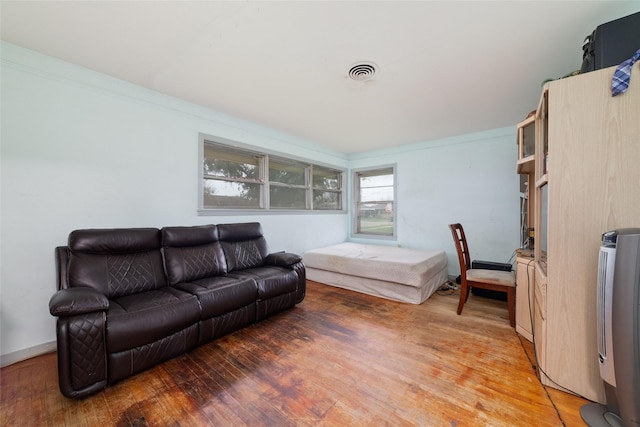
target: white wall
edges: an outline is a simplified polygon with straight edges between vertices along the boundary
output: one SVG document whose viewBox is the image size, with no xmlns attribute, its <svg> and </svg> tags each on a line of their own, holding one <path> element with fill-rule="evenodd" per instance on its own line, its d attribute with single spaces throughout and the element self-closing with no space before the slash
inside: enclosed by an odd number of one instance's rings
<svg viewBox="0 0 640 427">
<path fill-rule="evenodd" d="M 517 155 L 515 126 L 406 146 L 400 149 L 366 153 L 350 158 L 350 168 L 357 169 L 378 165 L 395 164 L 397 168 L 397 241 L 352 238 L 353 241 L 385 244 L 424 249 L 446 250 L 449 262 L 448 269 L 450 275 L 459 275 L 459 268 L 453 240 L 448 224 L 460 222 L 464 227 L 472 259 L 507 262 L 519 244 L 519 180 L 515 170 Z"/>
<path fill-rule="evenodd" d="M 347 214 L 252 215 L 236 216 L 197 216 L 198 196 L 198 136 L 200 132 L 240 141 L 343 168 L 347 167 L 346 156 L 303 141 L 74 66 L 3 42 L 2 47 L 1 213 L 0 352 L 3 365 L 30 354 L 28 349 L 55 341 L 55 318 L 48 313 L 48 302 L 55 289 L 54 247 L 65 244 L 69 232 L 76 228 L 133 227 L 260 221 L 271 249 L 301 253 L 311 248 L 344 241 L 347 233 Z"/>
<path fill-rule="evenodd" d="M 297 253 L 349 239 L 349 222 L 346 214 L 197 216 L 198 194 L 198 133 L 214 135 L 343 168 L 358 168 L 396 163 L 398 168 L 398 238 L 395 242 L 366 240 L 370 242 L 420 248 L 443 249 L 449 254 L 449 274 L 458 274 L 457 261 L 447 224 L 461 221 L 467 230 L 473 258 L 506 261 L 518 243 L 518 180 L 515 174 L 516 147 L 514 127 L 407 146 L 397 149 L 348 156 L 232 117 L 197 106 L 2 42 L 1 59 L 1 121 L 0 366 L 54 348 L 56 320 L 48 313 L 48 302 L 55 289 L 54 247 L 65 244 L 69 232 L 77 228 L 134 227 L 260 221 L 272 250 L 285 250 Z"/>
</svg>

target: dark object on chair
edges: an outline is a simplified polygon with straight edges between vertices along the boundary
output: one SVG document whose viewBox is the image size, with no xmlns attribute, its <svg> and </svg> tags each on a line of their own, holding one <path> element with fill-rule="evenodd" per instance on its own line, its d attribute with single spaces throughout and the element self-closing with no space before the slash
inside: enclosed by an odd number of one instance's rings
<svg viewBox="0 0 640 427">
<path fill-rule="evenodd" d="M 515 277 L 513 272 L 502 271 L 498 270 L 478 269 L 471 268 L 471 262 L 467 243 L 464 231 L 461 224 L 458 223 L 449 225 L 453 236 L 459 260 L 461 275 L 461 290 L 457 313 L 460 315 L 468 298 L 471 287 L 506 293 L 510 325 L 515 328 Z"/>
</svg>

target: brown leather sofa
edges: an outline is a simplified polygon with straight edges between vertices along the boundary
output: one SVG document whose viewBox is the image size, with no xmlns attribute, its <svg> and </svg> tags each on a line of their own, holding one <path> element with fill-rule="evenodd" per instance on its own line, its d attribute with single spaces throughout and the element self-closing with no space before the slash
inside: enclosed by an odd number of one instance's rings
<svg viewBox="0 0 640 427">
<path fill-rule="evenodd" d="M 58 289 L 49 302 L 50 313 L 57 318 L 57 336 L 59 388 L 66 397 L 85 397 L 107 386 L 203 344 L 294 306 L 304 300 L 306 288 L 305 268 L 299 255 L 288 253 L 270 253 L 259 222 L 183 227 L 75 230 L 69 235 L 68 246 L 56 248 L 57 279 Z"/>
</svg>

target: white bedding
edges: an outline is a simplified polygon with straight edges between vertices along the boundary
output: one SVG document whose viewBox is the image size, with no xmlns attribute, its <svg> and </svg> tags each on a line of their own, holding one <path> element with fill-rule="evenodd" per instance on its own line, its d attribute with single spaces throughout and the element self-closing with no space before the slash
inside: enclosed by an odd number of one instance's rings
<svg viewBox="0 0 640 427">
<path fill-rule="evenodd" d="M 431 251 L 375 245 L 368 245 L 349 242 L 307 251 L 302 257 L 307 269 L 307 277 L 311 280 L 398 301 L 420 304 L 448 280 L 447 269 L 447 259 L 444 251 Z"/>
</svg>

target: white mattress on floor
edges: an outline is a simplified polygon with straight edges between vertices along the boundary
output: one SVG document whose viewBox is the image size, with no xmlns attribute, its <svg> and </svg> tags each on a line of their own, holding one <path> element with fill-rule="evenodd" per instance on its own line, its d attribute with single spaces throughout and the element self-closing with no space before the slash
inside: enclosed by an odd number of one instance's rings
<svg viewBox="0 0 640 427">
<path fill-rule="evenodd" d="M 424 301 L 441 285 L 447 281 L 447 259 L 444 251 L 431 251 L 376 245 L 370 245 L 347 242 L 306 252 L 302 257 L 307 269 L 307 277 L 312 280 L 394 300 L 418 304 Z"/>
</svg>

